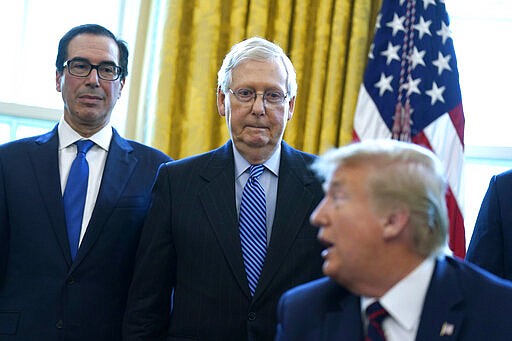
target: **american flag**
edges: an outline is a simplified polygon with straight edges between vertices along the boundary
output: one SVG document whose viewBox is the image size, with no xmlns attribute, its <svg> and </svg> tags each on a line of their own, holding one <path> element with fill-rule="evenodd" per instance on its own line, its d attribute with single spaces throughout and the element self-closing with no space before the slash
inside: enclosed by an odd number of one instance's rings
<svg viewBox="0 0 512 341">
<path fill-rule="evenodd" d="M 393 138 L 411 142 L 425 146 L 434 152 L 444 164 L 449 187 L 447 201 L 450 221 L 449 236 L 449 246 L 454 255 L 463 258 L 465 254 L 465 243 L 464 222 L 461 208 L 462 198 L 461 177 L 463 164 L 464 142 L 464 118 L 456 59 L 449 26 L 449 20 L 443 0 L 383 0 L 382 8 L 377 18 L 374 41 L 370 48 L 368 63 L 360 91 L 354 119 L 354 140 L 382 138 Z"/>
</svg>

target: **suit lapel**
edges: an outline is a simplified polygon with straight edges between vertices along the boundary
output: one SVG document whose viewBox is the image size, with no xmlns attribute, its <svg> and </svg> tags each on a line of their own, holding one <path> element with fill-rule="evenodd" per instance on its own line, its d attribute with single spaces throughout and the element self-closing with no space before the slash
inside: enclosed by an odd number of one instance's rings
<svg viewBox="0 0 512 341">
<path fill-rule="evenodd" d="M 306 216 L 314 203 L 314 195 L 306 188 L 315 180 L 312 176 L 306 173 L 307 165 L 299 154 L 283 142 L 281 156 L 275 217 L 273 224 L 272 232 L 267 258 L 272 259 L 272 262 L 266 262 L 255 295 L 255 299 L 262 294 L 265 288 L 275 276 L 293 243 L 297 234 L 303 226 L 304 221 L 310 218 Z M 294 197 L 294 201 L 289 199 Z"/>
<path fill-rule="evenodd" d="M 465 315 L 462 309 L 458 309 L 462 304 L 464 299 L 459 288 L 457 275 L 445 258 L 436 261 L 436 266 L 427 292 L 418 330 L 417 341 L 444 340 L 457 340 L 460 332 Z"/>
<path fill-rule="evenodd" d="M 78 265 L 90 250 L 99 236 L 125 188 L 139 160 L 130 153 L 133 149 L 128 142 L 120 137 L 114 129 L 112 139 L 104 169 L 100 188 L 94 209 L 84 237 L 77 254 L 77 258 L 73 264 L 74 267 Z"/>
<path fill-rule="evenodd" d="M 226 259 L 242 291 L 250 298 L 250 295 L 241 253 L 235 201 L 235 187 L 234 160 L 231 140 L 222 147 L 214 151 L 210 160 L 200 174 L 206 183 L 199 193 L 199 198 L 210 223 L 221 247 L 226 255 Z"/>
<path fill-rule="evenodd" d="M 65 219 L 60 180 L 59 162 L 58 157 L 59 140 L 57 130 L 57 125 L 51 132 L 37 138 L 35 148 L 29 151 L 29 156 L 32 163 L 33 171 L 37 180 L 38 186 L 57 240 L 62 250 L 63 256 L 68 264 L 71 264 L 71 259 L 69 245 L 67 235 Z"/>
</svg>

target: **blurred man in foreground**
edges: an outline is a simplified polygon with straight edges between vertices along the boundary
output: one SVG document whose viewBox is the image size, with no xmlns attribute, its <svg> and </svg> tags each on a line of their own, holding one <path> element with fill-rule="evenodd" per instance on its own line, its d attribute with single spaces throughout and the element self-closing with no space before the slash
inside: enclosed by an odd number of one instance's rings
<svg viewBox="0 0 512 341">
<path fill-rule="evenodd" d="M 479 268 L 440 254 L 446 242 L 448 220 L 445 199 L 446 186 L 440 161 L 430 151 L 417 145 L 391 140 L 373 141 L 369 140 L 333 150 L 322 157 L 313 167 L 325 178 L 325 197 L 312 215 L 311 222 L 319 227 L 318 238 L 325 245 L 323 271 L 327 277 L 295 288 L 285 293 L 279 303 L 277 340 L 364 340 L 392 340 L 396 341 L 419 340 L 511 340 L 512 336 L 509 322 L 512 311 L 512 285 Z"/>
</svg>

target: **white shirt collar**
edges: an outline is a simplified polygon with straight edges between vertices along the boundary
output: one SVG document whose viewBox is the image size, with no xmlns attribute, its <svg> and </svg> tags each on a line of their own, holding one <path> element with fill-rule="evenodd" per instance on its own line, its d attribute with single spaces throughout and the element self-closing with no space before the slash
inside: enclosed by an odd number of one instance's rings
<svg viewBox="0 0 512 341">
<path fill-rule="evenodd" d="M 381 304 L 388 312 L 391 317 L 406 330 L 411 330 L 418 327 L 425 298 L 431 279 L 435 266 L 435 257 L 429 257 L 404 278 L 393 286 L 390 290 L 383 295 L 379 300 Z M 361 305 L 363 313 L 368 306 L 375 301 L 375 298 L 361 297 Z"/>
<path fill-rule="evenodd" d="M 64 119 L 62 115 L 60 120 L 58 128 L 59 142 L 59 150 L 66 148 L 77 141 L 84 138 L 74 130 L 71 127 Z M 89 140 L 93 141 L 96 145 L 107 151 L 109 150 L 109 147 L 113 133 L 111 123 L 106 123 L 108 124 L 99 131 L 89 138 Z"/>
</svg>

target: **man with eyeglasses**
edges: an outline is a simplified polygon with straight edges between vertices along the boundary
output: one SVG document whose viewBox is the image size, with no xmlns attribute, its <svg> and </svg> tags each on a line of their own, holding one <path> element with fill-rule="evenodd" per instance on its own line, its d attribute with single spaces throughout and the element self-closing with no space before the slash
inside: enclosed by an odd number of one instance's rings
<svg viewBox="0 0 512 341">
<path fill-rule="evenodd" d="M 121 340 L 121 325 L 127 294 L 133 271 L 133 263 L 141 229 L 150 203 L 152 186 L 159 166 L 171 159 L 161 152 L 133 141 L 122 138 L 110 124 L 111 113 L 122 91 L 127 74 L 128 52 L 126 45 L 103 26 L 87 24 L 73 28 L 60 39 L 56 64 L 56 90 L 62 94 L 64 106 L 62 118 L 53 130 L 45 134 L 0 145 L 0 340 L 38 341 L 43 340 L 87 340 L 104 341 Z"/>
<path fill-rule="evenodd" d="M 316 238 L 316 230 L 309 224 L 309 216 L 323 196 L 322 186 L 308 167 L 316 157 L 292 148 L 282 140 L 287 122 L 292 118 L 297 92 L 296 76 L 292 63 L 280 47 L 264 39 L 254 37 L 236 44 L 226 56 L 218 74 L 217 103 L 220 116 L 225 117 L 231 139 L 224 146 L 204 154 L 176 161 L 161 168 L 155 185 L 153 203 L 142 234 L 128 300 L 123 332 L 126 340 L 273 340 L 276 328 L 276 309 L 279 298 L 285 290 L 321 276 L 321 247 Z"/>
</svg>

